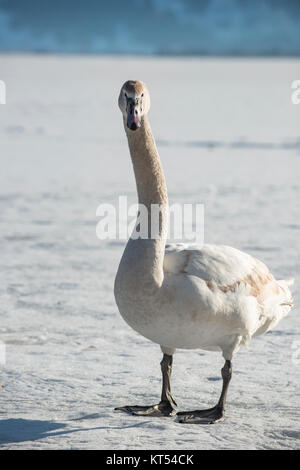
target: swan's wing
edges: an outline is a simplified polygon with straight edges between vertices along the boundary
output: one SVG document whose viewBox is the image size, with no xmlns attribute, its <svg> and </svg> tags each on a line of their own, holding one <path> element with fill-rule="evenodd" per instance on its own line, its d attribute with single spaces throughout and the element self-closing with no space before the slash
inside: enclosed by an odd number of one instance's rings
<svg viewBox="0 0 300 470">
<path fill-rule="evenodd" d="M 204 245 L 199 248 L 193 245 L 176 244 L 178 245 L 168 245 L 165 252 L 164 269 L 166 273 L 185 274 L 197 277 L 204 281 L 214 296 L 225 295 L 224 301 L 233 295 L 239 298 L 250 296 L 255 298 L 261 315 L 261 321 L 257 328 L 258 335 L 274 326 L 283 317 L 288 313 L 292 305 L 292 296 L 288 286 L 289 281 L 277 281 L 265 264 L 250 255 L 228 246 L 222 245 Z"/>
<path fill-rule="evenodd" d="M 164 271 L 176 274 L 181 272 L 192 275 L 221 287 L 232 286 L 236 283 L 246 278 L 255 268 L 258 260 L 247 254 L 231 247 L 223 245 L 212 245 L 206 244 L 201 247 L 195 245 L 173 244 L 166 246 L 164 264 Z M 262 266 L 260 266 L 260 271 L 263 271 Z M 263 265 L 266 270 L 268 269 Z"/>
</svg>

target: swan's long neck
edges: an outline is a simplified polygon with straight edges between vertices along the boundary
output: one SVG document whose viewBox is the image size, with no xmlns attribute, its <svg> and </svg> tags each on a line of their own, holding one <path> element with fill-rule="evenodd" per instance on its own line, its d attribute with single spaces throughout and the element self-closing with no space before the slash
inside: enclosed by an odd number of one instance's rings
<svg viewBox="0 0 300 470">
<path fill-rule="evenodd" d="M 124 125 L 128 140 L 129 147 L 135 175 L 139 204 L 145 207 L 147 215 L 141 210 L 137 223 L 141 223 L 146 222 L 144 217 L 148 218 L 148 239 L 139 238 L 134 240 L 131 238 L 128 243 L 125 251 L 124 256 L 129 256 L 132 265 L 131 269 L 135 270 L 136 275 L 142 276 L 148 283 L 152 281 L 157 285 L 162 283 L 163 279 L 163 264 L 164 254 L 168 225 L 168 201 L 167 188 L 164 175 L 159 156 L 149 123 L 147 117 L 143 116 L 141 126 L 137 131 L 130 131 L 127 127 L 124 121 Z M 155 238 L 150 238 L 153 234 Z"/>
<path fill-rule="evenodd" d="M 136 131 L 131 131 L 125 126 L 130 152 L 135 174 L 139 203 L 144 205 L 150 210 L 152 204 L 162 204 L 167 205 L 168 203 L 167 189 L 164 175 L 156 145 L 147 117 L 145 115 L 142 119 L 141 128 Z"/>
</svg>

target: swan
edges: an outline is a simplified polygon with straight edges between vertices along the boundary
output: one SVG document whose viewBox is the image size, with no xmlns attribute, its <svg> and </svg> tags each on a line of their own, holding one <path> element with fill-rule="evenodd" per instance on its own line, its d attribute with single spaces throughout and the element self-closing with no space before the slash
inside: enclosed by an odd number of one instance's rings
<svg viewBox="0 0 300 470">
<path fill-rule="evenodd" d="M 241 346 L 249 343 L 252 337 L 263 334 L 275 326 L 292 308 L 292 297 L 289 286 L 294 280 L 276 280 L 264 264 L 250 255 L 229 246 L 206 244 L 200 247 L 182 244 L 166 245 L 168 218 L 168 198 L 166 182 L 159 156 L 147 116 L 150 106 L 150 96 L 146 86 L 142 81 L 128 80 L 121 88 L 118 103 L 122 114 L 135 176 L 139 203 L 147 208 L 147 222 L 151 224 L 151 206 L 158 204 L 161 210 L 156 236 L 152 238 L 131 236 L 126 246 L 117 271 L 114 288 L 115 299 L 121 316 L 134 330 L 160 346 L 163 354 L 161 363 L 162 381 L 161 401 L 152 406 L 122 406 L 114 409 L 140 416 L 177 416 L 180 423 L 212 424 L 221 421 L 225 418 L 226 395 L 232 374 L 232 358 Z M 207 410 L 177 412 L 177 405 L 171 393 L 171 375 L 173 354 L 177 348 L 186 349 L 200 348 L 205 350 L 222 352 L 225 363 L 221 371 L 223 382 L 221 394 L 217 405 Z M 135 229 L 142 222 L 138 216 Z"/>
</svg>

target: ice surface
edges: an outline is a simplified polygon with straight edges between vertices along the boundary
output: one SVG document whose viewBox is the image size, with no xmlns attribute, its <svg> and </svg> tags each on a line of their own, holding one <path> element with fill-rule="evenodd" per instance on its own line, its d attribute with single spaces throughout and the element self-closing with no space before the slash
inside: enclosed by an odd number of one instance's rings
<svg viewBox="0 0 300 470">
<path fill-rule="evenodd" d="M 4 56 L 0 57 L 0 77 L 7 84 L 7 105 L 0 105 L 0 310 L 1 314 L 0 339 L 6 346 L 6 363 L 1 372 L 0 440 L 2 449 L 92 449 L 299 449 L 300 318 L 298 304 L 300 264 L 299 229 L 300 170 L 299 107 L 291 103 L 291 82 L 299 77 L 300 62 L 291 60 L 139 59 L 99 57 Z M 135 200 L 135 184 L 117 101 L 120 86 L 127 78 L 140 78 L 148 84 L 152 99 L 150 118 L 166 173 L 171 202 L 205 203 L 205 242 L 230 244 L 258 257 L 269 266 L 277 278 L 295 277 L 295 307 L 274 331 L 252 341 L 250 347 L 240 350 L 234 361 L 233 378 L 229 391 L 226 422 L 212 426 L 182 425 L 172 418 L 140 418 L 114 412 L 113 407 L 128 404 L 154 404 L 160 397 L 160 348 L 129 329 L 118 314 L 113 295 L 114 277 L 124 245 L 124 241 L 101 241 L 96 238 L 96 209 L 101 202 L 116 203 L 119 195 L 124 194 Z M 172 390 L 181 411 L 214 405 L 221 389 L 220 372 L 223 362 L 220 354 L 200 351 L 177 351 L 174 357 Z"/>
</svg>

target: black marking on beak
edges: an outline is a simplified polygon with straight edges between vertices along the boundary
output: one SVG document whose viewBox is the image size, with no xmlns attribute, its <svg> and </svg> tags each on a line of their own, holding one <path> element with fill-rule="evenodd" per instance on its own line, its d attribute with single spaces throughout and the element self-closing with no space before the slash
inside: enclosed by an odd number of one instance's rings
<svg viewBox="0 0 300 470">
<path fill-rule="evenodd" d="M 137 129 L 141 126 L 140 117 L 138 109 L 138 100 L 136 103 L 134 99 L 127 99 L 127 127 L 133 131 Z"/>
</svg>

